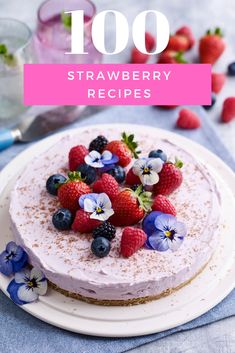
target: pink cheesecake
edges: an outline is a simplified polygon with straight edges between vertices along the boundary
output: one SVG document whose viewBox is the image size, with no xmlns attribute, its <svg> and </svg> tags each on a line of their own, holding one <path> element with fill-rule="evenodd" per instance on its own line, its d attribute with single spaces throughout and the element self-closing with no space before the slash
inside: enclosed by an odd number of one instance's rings
<svg viewBox="0 0 235 353">
<path fill-rule="evenodd" d="M 65 231 L 59 231 L 52 225 L 52 215 L 59 207 L 58 199 L 46 192 L 45 183 L 49 176 L 56 173 L 66 174 L 68 170 L 68 155 L 70 148 L 80 143 L 88 146 L 90 141 L 98 135 L 103 134 L 110 140 L 120 138 L 121 128 L 117 126 L 103 131 L 98 128 L 89 128 L 79 135 L 66 136 L 45 152 L 34 158 L 26 167 L 17 181 L 11 195 L 10 213 L 12 222 L 12 228 L 16 243 L 23 247 L 28 254 L 31 264 L 41 269 L 54 288 L 67 295 L 93 303 L 108 305 L 124 305 L 141 303 L 161 297 L 186 284 L 194 278 L 206 265 L 211 258 L 218 243 L 220 222 L 220 196 L 215 181 L 206 166 L 202 164 L 188 152 L 179 146 L 158 136 L 154 138 L 143 131 L 138 130 L 135 134 L 142 152 L 140 156 L 145 156 L 153 149 L 159 148 L 165 151 L 169 157 L 178 156 L 184 163 L 183 172 L 183 182 L 180 188 L 170 195 L 169 199 L 177 210 L 177 218 L 187 226 L 187 234 L 180 248 L 174 252 L 170 250 L 162 252 L 149 249 L 143 247 L 131 256 L 126 258 L 120 255 L 120 244 L 123 228 L 117 228 L 116 236 L 112 243 L 109 255 L 98 259 L 91 251 L 92 234 L 80 234 L 71 230 Z"/>
</svg>

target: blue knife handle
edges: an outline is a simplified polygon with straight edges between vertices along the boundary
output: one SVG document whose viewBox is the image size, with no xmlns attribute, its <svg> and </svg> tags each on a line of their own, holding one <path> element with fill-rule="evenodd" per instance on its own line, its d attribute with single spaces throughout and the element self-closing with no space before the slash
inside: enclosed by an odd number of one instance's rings
<svg viewBox="0 0 235 353">
<path fill-rule="evenodd" d="M 0 151 L 1 151 L 13 145 L 14 141 L 14 137 L 11 130 L 9 129 L 3 128 L 5 129 L 0 129 Z"/>
</svg>

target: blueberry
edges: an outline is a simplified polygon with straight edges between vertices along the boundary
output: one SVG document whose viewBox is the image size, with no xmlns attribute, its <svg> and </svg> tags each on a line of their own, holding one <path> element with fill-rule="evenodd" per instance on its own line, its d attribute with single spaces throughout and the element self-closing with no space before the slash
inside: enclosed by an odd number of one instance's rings
<svg viewBox="0 0 235 353">
<path fill-rule="evenodd" d="M 111 169 L 105 172 L 111 175 L 115 178 L 118 183 L 120 183 L 124 182 L 126 175 L 124 168 L 120 167 L 122 166 L 116 165 L 115 164 L 114 168 Z"/>
<path fill-rule="evenodd" d="M 163 213 L 157 211 L 153 211 L 147 215 L 144 219 L 142 223 L 142 227 L 145 233 L 149 236 L 151 236 L 154 232 L 155 231 L 155 227 L 154 223 L 157 216 L 158 216 Z"/>
<path fill-rule="evenodd" d="M 61 208 L 54 213 L 52 218 L 52 222 L 56 229 L 61 230 L 69 230 L 73 222 L 73 217 L 71 212 L 70 211 L 70 210 L 63 208 Z"/>
<path fill-rule="evenodd" d="M 47 180 L 46 184 L 46 188 L 49 194 L 50 193 L 52 195 L 57 195 L 58 190 L 58 186 L 66 181 L 66 179 L 63 175 L 59 174 L 57 174 L 50 176 Z"/>
<path fill-rule="evenodd" d="M 89 185 L 93 183 L 96 179 L 96 169 L 84 163 L 85 164 L 81 164 L 77 169 L 77 171 L 81 173 L 81 176 L 85 183 Z"/>
<path fill-rule="evenodd" d="M 109 240 L 104 237 L 98 237 L 93 240 L 91 245 L 91 249 L 94 255 L 101 258 L 107 256 L 110 251 L 111 248 Z"/>
<path fill-rule="evenodd" d="M 211 104 L 209 105 L 203 105 L 203 108 L 206 110 L 210 110 L 214 105 L 216 101 L 216 97 L 215 93 L 212 93 L 211 98 Z"/>
<path fill-rule="evenodd" d="M 228 65 L 228 75 L 231 76 L 235 76 L 235 62 L 234 62 Z"/>
<path fill-rule="evenodd" d="M 167 157 L 166 153 L 159 149 L 158 150 L 154 150 L 149 153 L 148 157 L 151 158 L 159 158 L 163 161 L 165 162 L 167 161 Z"/>
</svg>

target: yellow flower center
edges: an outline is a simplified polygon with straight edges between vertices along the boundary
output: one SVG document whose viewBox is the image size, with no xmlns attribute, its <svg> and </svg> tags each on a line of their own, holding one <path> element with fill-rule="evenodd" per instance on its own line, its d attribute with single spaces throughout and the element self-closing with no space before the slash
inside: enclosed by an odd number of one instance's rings
<svg viewBox="0 0 235 353">
<path fill-rule="evenodd" d="M 171 235 L 171 231 L 165 231 L 165 235 L 168 237 L 172 236 Z"/>
<path fill-rule="evenodd" d="M 101 207 L 97 207 L 96 209 L 96 213 L 99 214 L 103 212 L 102 208 Z"/>
</svg>

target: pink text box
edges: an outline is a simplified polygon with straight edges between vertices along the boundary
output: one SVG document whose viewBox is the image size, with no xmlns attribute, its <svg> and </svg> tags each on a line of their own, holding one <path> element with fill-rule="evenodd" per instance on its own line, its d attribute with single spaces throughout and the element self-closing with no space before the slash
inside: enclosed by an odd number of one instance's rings
<svg viewBox="0 0 235 353">
<path fill-rule="evenodd" d="M 69 65 L 59 64 L 26 64 L 24 67 L 24 104 L 27 105 L 142 105 L 209 105 L 211 102 L 211 65 L 205 64 L 88 64 Z"/>
</svg>

